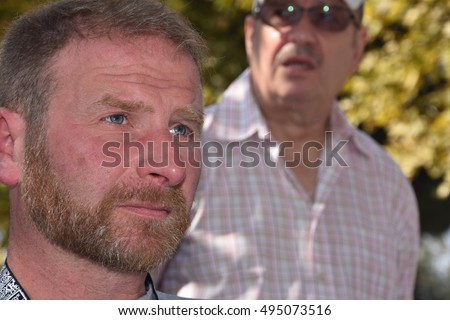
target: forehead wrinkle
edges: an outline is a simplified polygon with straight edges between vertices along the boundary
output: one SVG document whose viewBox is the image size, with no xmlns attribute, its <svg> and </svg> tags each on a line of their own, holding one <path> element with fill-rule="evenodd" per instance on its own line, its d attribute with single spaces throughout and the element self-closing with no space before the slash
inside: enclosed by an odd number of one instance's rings
<svg viewBox="0 0 450 320">
<path fill-rule="evenodd" d="M 155 109 L 151 106 L 140 101 L 128 101 L 119 99 L 108 94 L 94 104 L 99 105 L 104 105 L 120 109 L 129 112 L 133 112 L 145 110 L 153 113 Z"/>
</svg>

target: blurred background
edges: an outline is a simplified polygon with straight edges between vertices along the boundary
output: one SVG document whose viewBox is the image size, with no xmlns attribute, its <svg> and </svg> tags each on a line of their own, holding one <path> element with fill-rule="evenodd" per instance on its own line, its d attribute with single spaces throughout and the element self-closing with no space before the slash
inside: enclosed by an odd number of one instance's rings
<svg viewBox="0 0 450 320">
<path fill-rule="evenodd" d="M 372 135 L 396 160 L 412 183 L 418 199 L 421 217 L 421 252 L 415 292 L 416 299 L 450 299 L 450 89 L 450 2 L 446 0 L 366 0 L 365 23 L 369 31 L 370 39 L 359 73 L 349 80 L 340 98 L 345 111 L 353 124 Z M 204 94 L 206 106 L 216 101 L 227 86 L 247 65 L 243 42 L 243 19 L 250 10 L 252 0 L 166 0 L 168 5 L 187 16 L 208 41 L 210 48 L 210 57 L 206 62 L 204 74 Z M 37 4 L 47 2 L 43 0 L 0 0 L 0 37 L 11 21 Z M 0 265 L 6 255 L 9 219 L 7 189 L 0 184 Z"/>
</svg>

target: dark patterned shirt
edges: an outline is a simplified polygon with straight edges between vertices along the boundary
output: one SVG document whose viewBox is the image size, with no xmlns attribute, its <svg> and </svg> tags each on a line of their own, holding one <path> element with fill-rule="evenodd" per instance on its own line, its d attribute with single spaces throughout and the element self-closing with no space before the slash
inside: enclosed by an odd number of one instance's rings
<svg viewBox="0 0 450 320">
<path fill-rule="evenodd" d="M 29 300 L 27 295 L 13 274 L 10 270 L 6 262 L 3 266 L 0 271 L 0 300 Z"/>
<path fill-rule="evenodd" d="M 0 300 L 30 300 L 30 299 L 8 266 L 6 262 L 0 270 Z M 175 300 L 182 299 L 180 297 L 159 292 L 155 290 L 151 277 L 148 275 L 145 282 L 147 293 L 138 300 Z"/>
</svg>

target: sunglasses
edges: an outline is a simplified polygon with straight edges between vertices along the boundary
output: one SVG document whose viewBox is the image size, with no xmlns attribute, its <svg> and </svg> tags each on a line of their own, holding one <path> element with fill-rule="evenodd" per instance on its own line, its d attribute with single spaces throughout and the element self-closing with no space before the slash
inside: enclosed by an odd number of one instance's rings
<svg viewBox="0 0 450 320">
<path fill-rule="evenodd" d="M 300 20 L 303 13 L 306 13 L 312 25 L 318 29 L 333 32 L 337 32 L 345 30 L 351 22 L 355 24 L 356 27 L 360 27 L 360 24 L 351 10 L 347 6 L 331 5 L 318 5 L 307 8 L 291 4 L 272 3 L 268 3 L 256 8 L 253 11 L 253 16 L 260 19 L 263 23 L 271 26 L 277 29 L 282 27 L 296 25 Z"/>
</svg>

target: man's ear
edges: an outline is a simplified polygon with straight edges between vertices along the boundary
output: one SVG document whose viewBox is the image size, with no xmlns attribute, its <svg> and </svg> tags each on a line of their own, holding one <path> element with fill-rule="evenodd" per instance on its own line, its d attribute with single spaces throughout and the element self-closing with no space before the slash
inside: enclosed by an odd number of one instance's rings
<svg viewBox="0 0 450 320">
<path fill-rule="evenodd" d="M 248 15 L 245 19 L 244 26 L 245 46 L 247 56 L 247 60 L 249 61 L 249 57 L 253 54 L 253 42 L 254 32 L 255 22 L 254 18 L 250 15 Z"/>
<path fill-rule="evenodd" d="M 353 58 L 352 69 L 352 73 L 356 73 L 358 71 L 360 63 L 364 55 L 365 48 L 368 40 L 368 32 L 366 28 L 364 27 L 360 27 L 362 28 L 358 29 L 356 34 L 355 41 L 355 49 Z"/>
<path fill-rule="evenodd" d="M 11 188 L 19 183 L 21 169 L 23 150 L 25 131 L 25 122 L 19 114 L 7 108 L 0 108 L 0 182 Z"/>
</svg>

